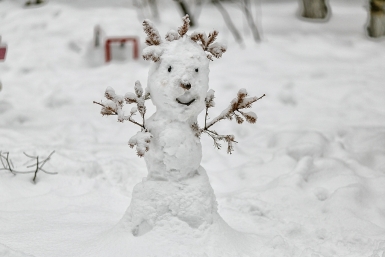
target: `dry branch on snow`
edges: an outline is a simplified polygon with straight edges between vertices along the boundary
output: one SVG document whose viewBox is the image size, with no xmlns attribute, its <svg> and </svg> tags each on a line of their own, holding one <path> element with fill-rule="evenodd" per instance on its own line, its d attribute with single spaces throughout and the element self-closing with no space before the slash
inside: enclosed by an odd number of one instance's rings
<svg viewBox="0 0 385 257">
<path fill-rule="evenodd" d="M 16 169 L 11 159 L 10 160 L 9 152 L 1 152 L 0 150 L 0 161 L 3 167 L 4 168 L 0 168 L 0 170 L 5 170 L 10 171 L 13 175 L 20 174 L 27 174 L 34 173 L 33 182 L 36 183 L 37 174 L 40 170 L 41 171 L 47 174 L 54 175 L 58 173 L 56 172 L 49 172 L 44 169 L 43 170 L 44 165 L 48 162 L 55 151 L 53 151 L 44 159 L 37 156 L 28 155 L 27 153 L 23 152 L 26 157 L 31 158 L 31 159 L 36 161 L 37 162 L 27 166 L 26 168 L 33 168 L 30 170 L 25 170 L 21 171 Z"/>
</svg>

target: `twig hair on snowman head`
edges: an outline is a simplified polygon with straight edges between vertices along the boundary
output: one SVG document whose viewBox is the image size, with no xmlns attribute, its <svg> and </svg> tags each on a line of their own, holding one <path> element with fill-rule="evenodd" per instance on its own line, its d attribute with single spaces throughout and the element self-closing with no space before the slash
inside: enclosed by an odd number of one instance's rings
<svg viewBox="0 0 385 257">
<path fill-rule="evenodd" d="M 218 42 L 214 43 L 219 33 L 218 31 L 214 30 L 207 36 L 205 32 L 197 31 L 193 32 L 190 36 L 186 35 L 190 27 L 190 20 L 188 14 L 182 18 L 184 24 L 176 30 L 171 30 L 167 33 L 165 37 L 166 41 L 171 42 L 175 40 L 181 40 L 184 36 L 188 37 L 202 47 L 203 51 L 207 53 L 207 58 L 213 62 L 213 57 L 220 58 L 225 51 L 226 53 L 226 46 Z M 150 20 L 147 19 L 143 21 L 143 26 L 144 32 L 148 35 L 145 41 L 148 46 L 143 51 L 143 58 L 146 60 L 151 60 L 155 62 L 159 61 L 162 54 L 164 50 L 163 47 L 166 43 L 162 42 L 162 40 L 158 31 Z"/>
</svg>

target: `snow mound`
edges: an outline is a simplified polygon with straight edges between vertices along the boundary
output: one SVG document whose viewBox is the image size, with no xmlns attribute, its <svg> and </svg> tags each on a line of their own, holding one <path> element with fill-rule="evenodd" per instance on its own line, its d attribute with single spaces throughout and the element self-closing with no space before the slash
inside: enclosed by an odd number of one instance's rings
<svg viewBox="0 0 385 257">
<path fill-rule="evenodd" d="M 0 243 L 0 256 L 5 257 L 32 257 L 32 255 L 28 255 L 18 251 L 15 251 L 8 247 Z"/>
</svg>

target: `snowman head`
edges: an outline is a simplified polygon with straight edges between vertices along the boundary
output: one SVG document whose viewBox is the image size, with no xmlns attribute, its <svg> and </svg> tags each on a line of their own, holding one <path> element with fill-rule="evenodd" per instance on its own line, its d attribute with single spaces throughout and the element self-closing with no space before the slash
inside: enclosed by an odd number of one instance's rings
<svg viewBox="0 0 385 257">
<path fill-rule="evenodd" d="M 173 119 L 184 121 L 197 116 L 205 107 L 205 98 L 208 88 L 209 62 L 213 56 L 219 58 L 226 49 L 223 45 L 216 43 L 212 44 L 218 32 L 213 32 L 207 37 L 203 32 L 194 32 L 191 36 L 187 36 L 186 33 L 189 27 L 189 18 L 185 15 L 183 26 L 179 28 L 178 32 L 174 31 L 168 32 L 166 36 L 166 42 L 162 42 L 158 32 L 148 19 L 143 22 L 144 29 L 148 36 L 146 42 L 149 46 L 143 50 L 143 56 L 144 59 L 153 61 L 148 78 L 148 88 L 153 102 L 159 111 Z"/>
</svg>

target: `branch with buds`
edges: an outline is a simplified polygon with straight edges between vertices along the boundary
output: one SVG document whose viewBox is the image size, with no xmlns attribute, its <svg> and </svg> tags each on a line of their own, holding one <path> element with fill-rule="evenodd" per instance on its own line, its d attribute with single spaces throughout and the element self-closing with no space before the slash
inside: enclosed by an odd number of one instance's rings
<svg viewBox="0 0 385 257">
<path fill-rule="evenodd" d="M 146 110 L 145 101 L 151 98 L 149 92 L 144 93 L 140 82 L 136 80 L 134 91 L 135 89 L 135 93 L 126 93 L 124 97 L 115 93 L 114 89 L 112 87 L 108 87 L 105 92 L 105 96 L 108 100 L 104 102 L 103 101 L 99 102 L 94 101 L 92 102 L 101 106 L 102 106 L 101 113 L 103 116 L 118 115 L 118 122 L 128 121 L 140 127 L 141 131 L 139 132 L 129 140 L 129 145 L 132 149 L 135 145 L 138 156 L 142 157 L 146 151 L 148 151 L 149 144 L 152 137 L 145 125 L 145 116 Z M 137 107 L 132 107 L 129 115 L 125 115 L 124 111 L 122 110 L 124 103 L 131 104 L 135 103 Z M 138 113 L 141 115 L 142 122 L 140 123 L 134 120 L 132 117 Z"/>
<path fill-rule="evenodd" d="M 44 169 L 43 170 L 44 165 L 48 162 L 55 151 L 53 151 L 49 154 L 47 158 L 46 158 L 41 161 L 39 161 L 39 156 L 33 156 L 29 155 L 24 152 L 23 152 L 28 158 L 35 159 L 36 163 L 30 165 L 25 168 L 33 168 L 32 170 L 20 171 L 15 169 L 12 161 L 9 156 L 9 152 L 4 152 L 4 153 L 0 151 L 0 161 L 3 167 L 4 168 L 0 168 L 0 170 L 6 170 L 10 171 L 13 175 L 20 174 L 27 174 L 34 173 L 33 182 L 36 183 L 37 174 L 40 170 L 41 171 L 47 174 L 54 175 L 59 173 L 55 172 L 49 172 Z"/>
<path fill-rule="evenodd" d="M 190 27 L 190 22 L 189 15 L 186 14 L 182 19 L 183 21 L 183 25 L 177 29 L 179 31 L 171 30 L 166 34 L 165 39 L 170 42 L 182 38 L 188 31 Z"/>
<path fill-rule="evenodd" d="M 213 57 L 220 58 L 222 54 L 226 52 L 226 46 L 220 43 L 214 43 L 217 37 L 219 32 L 215 30 L 213 31 L 207 36 L 205 32 L 193 32 L 190 36 L 186 35 L 190 27 L 190 22 L 189 15 L 187 15 L 182 18 L 184 24 L 176 30 L 171 30 L 166 34 L 165 39 L 170 42 L 175 40 L 179 40 L 185 36 L 188 37 L 202 47 L 203 51 L 207 52 L 207 58 L 213 62 Z M 164 45 L 158 31 L 154 25 L 150 20 L 144 20 L 143 24 L 143 29 L 147 36 L 145 41 L 148 46 L 143 51 L 143 55 L 142 55 L 145 60 L 151 60 L 155 62 L 159 61 L 162 55 L 164 50 L 161 46 Z"/>
<path fill-rule="evenodd" d="M 253 103 L 259 100 L 265 96 L 265 94 L 258 98 L 256 97 L 249 97 L 247 92 L 244 88 L 238 91 L 237 98 L 233 99 L 228 107 L 224 110 L 216 117 L 210 121 L 208 121 L 208 109 L 215 106 L 214 97 L 214 90 L 210 89 L 207 93 L 205 100 L 206 104 L 205 123 L 204 127 L 200 128 L 198 124 L 194 123 L 192 126 L 193 131 L 197 134 L 195 135 L 200 138 L 201 134 L 205 133 L 211 137 L 214 142 L 214 146 L 218 149 L 222 148 L 221 147 L 220 141 L 224 141 L 228 144 L 227 151 L 230 155 L 234 149 L 233 147 L 233 143 L 237 143 L 233 135 L 220 135 L 215 131 L 210 129 L 213 125 L 222 120 L 227 119 L 231 120 L 235 119 L 238 124 L 242 124 L 245 120 L 253 125 L 257 120 L 257 115 L 253 112 L 246 112 L 241 109 L 246 109 L 251 108 Z"/>
<path fill-rule="evenodd" d="M 145 34 L 146 32 L 147 37 L 145 41 L 145 42 L 148 46 L 155 45 L 160 45 L 162 42 L 159 32 L 155 27 L 153 23 L 149 20 L 148 19 L 144 20 L 143 23 L 142 23 Z"/>
<path fill-rule="evenodd" d="M 219 32 L 215 30 L 210 33 L 208 37 L 207 36 L 205 32 L 193 32 L 190 37 L 190 38 L 201 46 L 204 51 L 209 52 L 206 57 L 210 60 L 213 61 L 212 57 L 219 58 L 223 55 L 222 54 L 226 52 L 226 46 L 218 42 L 214 43 L 219 33 Z"/>
</svg>

